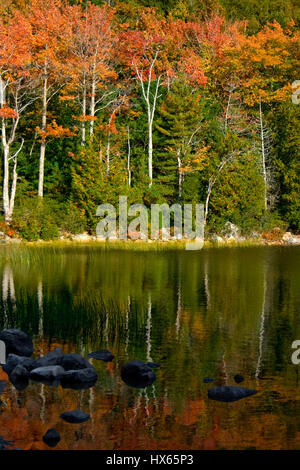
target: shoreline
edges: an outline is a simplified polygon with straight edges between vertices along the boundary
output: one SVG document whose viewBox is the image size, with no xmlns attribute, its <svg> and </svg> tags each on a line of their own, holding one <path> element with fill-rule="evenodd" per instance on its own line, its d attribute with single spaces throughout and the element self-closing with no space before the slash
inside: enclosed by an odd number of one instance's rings
<svg viewBox="0 0 300 470">
<path fill-rule="evenodd" d="M 187 240 L 150 240 L 146 241 L 140 240 L 115 240 L 111 241 L 105 240 L 97 240 L 91 239 L 87 240 L 69 239 L 45 241 L 46 240 L 29 241 L 25 241 L 18 239 L 4 240 L 0 245 L 0 253 L 1 248 L 15 250 L 25 248 L 39 248 L 48 247 L 52 248 L 77 247 L 86 247 L 101 248 L 105 250 L 152 251 L 200 251 L 202 250 L 186 250 L 186 243 L 192 243 Z M 232 240 L 212 241 L 208 240 L 204 241 L 203 249 L 216 248 L 236 248 L 259 247 L 273 246 L 274 247 L 291 247 L 300 246 L 300 238 L 296 238 L 297 242 L 293 243 L 283 240 L 266 240 L 262 238 L 250 238 L 242 241 L 236 240 Z"/>
</svg>

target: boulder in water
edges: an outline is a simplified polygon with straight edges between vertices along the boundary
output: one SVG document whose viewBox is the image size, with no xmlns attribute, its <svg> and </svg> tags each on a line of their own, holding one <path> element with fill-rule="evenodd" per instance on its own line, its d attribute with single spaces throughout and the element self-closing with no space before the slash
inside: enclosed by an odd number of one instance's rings
<svg viewBox="0 0 300 470">
<path fill-rule="evenodd" d="M 13 370 L 9 376 L 9 378 L 11 382 L 17 390 L 21 391 L 26 389 L 28 387 L 29 383 L 29 372 L 25 367 L 20 364 L 18 364 Z"/>
<path fill-rule="evenodd" d="M 224 402 L 232 402 L 237 401 L 241 399 L 258 393 L 258 391 L 246 388 L 234 386 L 216 386 L 208 390 L 208 397 L 214 400 Z"/>
<path fill-rule="evenodd" d="M 45 434 L 43 437 L 43 442 L 50 447 L 55 447 L 61 439 L 60 434 L 54 428 L 50 428 Z"/>
<path fill-rule="evenodd" d="M 144 388 L 151 385 L 155 381 L 156 377 L 153 372 L 151 367 L 142 361 L 138 360 L 134 360 L 124 365 L 121 370 L 121 376 L 123 381 L 128 385 L 135 388 Z"/>
<path fill-rule="evenodd" d="M 20 365 L 24 367 L 29 371 L 30 371 L 35 368 L 35 360 L 31 358 L 24 356 L 20 356 L 13 354 L 9 354 L 7 358 L 7 360 L 6 364 L 2 365 L 3 370 L 9 375 L 11 374 L 11 373 L 17 365 Z"/>
<path fill-rule="evenodd" d="M 72 354 L 64 354 L 61 360 L 61 366 L 66 370 L 64 371 L 74 370 L 78 370 L 88 368 L 93 368 L 93 366 L 86 359 L 79 355 L 74 353 L 70 353 Z"/>
<path fill-rule="evenodd" d="M 98 377 L 96 372 L 93 368 L 89 367 L 84 369 L 66 371 L 61 380 L 61 384 L 63 388 L 82 389 L 86 389 L 94 386 L 97 381 Z"/>
<path fill-rule="evenodd" d="M 205 377 L 203 380 L 204 383 L 210 383 L 214 382 L 214 379 L 209 377 Z"/>
<path fill-rule="evenodd" d="M 234 377 L 235 382 L 238 383 L 238 384 L 243 382 L 244 381 L 244 377 L 240 374 L 236 374 Z"/>
<path fill-rule="evenodd" d="M 82 423 L 87 421 L 90 419 L 90 415 L 82 411 L 78 410 L 74 410 L 72 411 L 66 412 L 60 415 L 61 418 L 65 421 L 69 423 Z"/>
<path fill-rule="evenodd" d="M 20 380 L 20 379 L 29 378 L 29 372 L 25 367 L 20 364 L 14 368 L 9 377 L 12 382 Z"/>
<path fill-rule="evenodd" d="M 90 357 L 97 360 L 101 360 L 105 362 L 109 362 L 113 360 L 114 358 L 114 356 L 110 351 L 106 350 L 101 350 L 93 352 L 92 352 L 88 354 L 88 357 Z"/>
<path fill-rule="evenodd" d="M 58 385 L 59 381 L 63 376 L 65 374 L 65 370 L 60 366 L 44 366 L 46 367 L 41 367 L 34 369 L 30 372 L 30 378 L 35 381 L 40 382 L 47 385 Z"/>
<path fill-rule="evenodd" d="M 2 436 L 0 436 L 0 450 L 5 450 L 9 447 L 13 445 L 13 441 L 10 441 L 4 440 Z"/>
<path fill-rule="evenodd" d="M 2 393 L 6 387 L 6 382 L 2 380 L 0 380 L 0 393 Z"/>
<path fill-rule="evenodd" d="M 56 349 L 50 352 L 46 355 L 40 358 L 35 360 L 34 366 L 36 366 L 34 368 L 46 367 L 47 366 L 61 365 L 63 354 L 61 348 L 54 348 Z"/>
<path fill-rule="evenodd" d="M 33 344 L 31 338 L 26 334 L 20 330 L 16 329 L 7 329 L 0 332 L 0 340 L 4 342 L 6 347 L 6 354 L 12 353 L 17 355 L 22 356 L 30 357 L 33 353 Z"/>
</svg>

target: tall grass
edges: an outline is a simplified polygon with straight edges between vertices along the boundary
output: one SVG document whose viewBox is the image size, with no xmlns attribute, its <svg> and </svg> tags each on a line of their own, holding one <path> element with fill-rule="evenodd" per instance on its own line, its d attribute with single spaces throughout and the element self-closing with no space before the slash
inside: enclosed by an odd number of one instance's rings
<svg viewBox="0 0 300 470">
<path fill-rule="evenodd" d="M 6 245 L 0 247 L 0 264 L 6 261 L 15 262 L 30 263 L 39 262 L 37 263 L 49 262 L 49 258 L 61 255 L 78 255 L 83 254 L 91 256 L 102 251 L 112 251 L 155 252 L 178 251 L 185 251 L 186 247 L 186 241 L 153 241 L 149 242 L 143 241 L 134 241 L 130 240 L 126 241 L 117 240 L 115 241 L 93 241 L 87 242 L 65 241 L 37 242 L 25 242 L 18 245 Z M 265 243 L 259 240 L 246 240 L 242 242 L 234 242 L 234 241 L 219 243 L 208 241 L 204 242 L 204 249 L 212 248 L 243 247 L 250 247 L 265 246 Z"/>
</svg>

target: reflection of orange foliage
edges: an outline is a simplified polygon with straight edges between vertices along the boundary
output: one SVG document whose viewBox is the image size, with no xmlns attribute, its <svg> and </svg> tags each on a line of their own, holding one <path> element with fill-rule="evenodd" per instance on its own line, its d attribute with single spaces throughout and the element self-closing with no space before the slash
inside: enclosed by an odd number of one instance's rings
<svg viewBox="0 0 300 470">
<path fill-rule="evenodd" d="M 48 449 L 41 439 L 49 427 L 55 427 L 63 438 L 55 449 L 151 449 L 155 450 L 164 449 L 243 449 L 247 448 L 268 449 L 297 448 L 300 444 L 300 435 L 296 425 L 296 415 L 288 425 L 284 415 L 268 412 L 262 408 L 262 401 L 271 389 L 278 399 L 277 404 L 284 402 L 288 405 L 294 397 L 294 389 L 287 386 L 283 380 L 276 383 L 260 382 L 261 393 L 244 401 L 228 404 L 209 401 L 207 397 L 207 385 L 199 390 L 191 385 L 191 398 L 186 398 L 179 410 L 176 395 L 168 396 L 162 385 L 158 383 L 144 390 L 135 390 L 125 385 L 120 378 L 120 364 L 115 361 L 107 364 L 93 360 L 100 379 L 94 388 L 81 391 L 50 387 L 32 382 L 25 391 L 19 392 L 9 383 L 1 395 L 0 412 L 0 432 L 4 439 L 15 440 L 15 446 L 24 449 Z M 63 422 L 59 417 L 62 412 L 79 408 L 91 414 L 91 420 L 81 425 L 73 425 Z M 45 355 L 49 350 L 49 343 L 45 341 L 36 341 L 35 346 L 36 356 Z M 75 351 L 75 345 L 69 344 L 63 348 L 65 353 Z M 7 376 L 0 368 L 0 380 L 7 380 Z M 53 342 L 51 350 L 61 345 Z M 249 387 L 254 388 L 256 384 L 249 382 Z M 289 426 L 289 437 L 287 441 L 287 426 Z"/>
<path fill-rule="evenodd" d="M 206 409 L 205 404 L 203 399 L 199 399 L 199 400 L 190 401 L 186 403 L 184 410 L 180 417 L 180 421 L 183 425 L 188 426 L 189 426 L 198 422 L 199 422 L 200 417 L 201 413 Z"/>
</svg>

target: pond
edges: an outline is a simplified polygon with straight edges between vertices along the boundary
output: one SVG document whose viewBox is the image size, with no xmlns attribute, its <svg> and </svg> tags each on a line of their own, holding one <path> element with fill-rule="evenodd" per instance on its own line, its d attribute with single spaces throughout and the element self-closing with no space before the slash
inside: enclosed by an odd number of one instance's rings
<svg viewBox="0 0 300 470">
<path fill-rule="evenodd" d="M 71 390 L 31 382 L 25 390 L 19 391 L 8 381 L 5 372 L 1 370 L 0 379 L 6 386 L 0 394 L 0 434 L 4 440 L 13 441 L 13 447 L 25 449 L 47 449 L 41 437 L 52 426 L 60 432 L 62 440 L 55 449 L 161 449 L 300 449 L 300 418 L 299 367 L 291 362 L 292 342 L 300 337 L 300 249 L 296 247 L 211 248 L 196 252 L 176 251 L 120 251 L 84 246 L 46 247 L 31 247 L 23 256 L 21 248 L 1 248 L 0 258 L 1 292 L 0 329 L 17 327 L 33 337 L 36 358 L 59 346 L 66 352 L 76 352 L 86 357 L 89 352 L 108 348 L 116 357 L 108 363 L 91 359 L 99 377 L 95 386 L 86 390 Z M 123 365 L 133 359 L 158 362 L 162 367 L 155 369 L 156 379 L 152 386 L 143 389 L 131 388 L 122 381 L 120 372 Z M 233 403 L 223 403 L 208 399 L 208 388 L 217 385 L 235 385 L 234 376 L 241 373 L 246 380 L 240 385 L 258 390 L 257 394 Z M 90 414 L 91 420 L 79 425 L 65 423 L 59 417 L 61 413 L 78 408 Z M 213 377 L 214 383 L 204 383 L 204 377 Z"/>
</svg>

